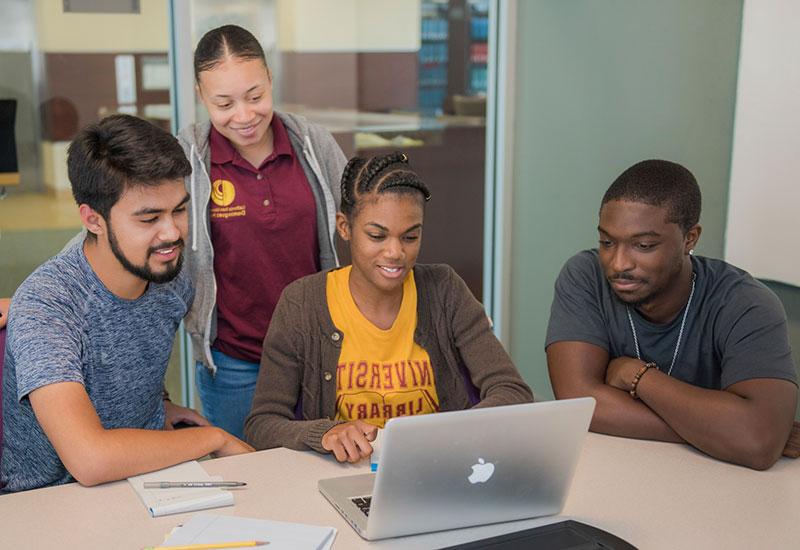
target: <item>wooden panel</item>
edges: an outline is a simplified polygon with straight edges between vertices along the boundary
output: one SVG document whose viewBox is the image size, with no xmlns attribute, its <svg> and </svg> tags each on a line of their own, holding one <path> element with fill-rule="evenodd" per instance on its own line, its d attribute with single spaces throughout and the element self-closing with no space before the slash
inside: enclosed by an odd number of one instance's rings
<svg viewBox="0 0 800 550">
<path fill-rule="evenodd" d="M 418 262 L 423 263 L 446 263 L 452 266 L 466 282 L 477 299 L 482 300 L 484 237 L 484 203 L 485 127 L 450 127 L 441 132 L 421 132 L 411 135 L 427 142 L 424 146 L 406 149 L 412 167 L 426 183 L 431 191 L 432 198 L 426 207 L 422 250 Z M 371 149 L 358 150 L 357 155 L 367 157 L 391 152 L 396 149 Z M 343 263 L 349 263 L 349 256 L 343 243 L 338 243 L 338 248 Z"/>
<path fill-rule="evenodd" d="M 17 172 L 0 172 L 0 186 L 6 186 L 19 185 L 20 181 L 20 174 Z"/>
<path fill-rule="evenodd" d="M 386 112 L 394 110 L 415 110 L 417 106 L 418 84 L 418 63 L 417 52 L 363 52 L 358 54 L 358 108 L 363 111 Z"/>
<path fill-rule="evenodd" d="M 114 54 L 82 54 L 50 53 L 45 55 L 45 89 L 44 98 L 47 124 L 45 126 L 51 134 L 42 136 L 47 139 L 71 140 L 78 129 L 98 119 L 98 112 L 102 109 L 112 112 L 116 109 L 116 88 Z M 50 100 L 57 100 L 60 110 L 55 114 L 47 105 Z"/>
<path fill-rule="evenodd" d="M 297 104 L 313 107 L 352 109 L 357 109 L 357 57 L 355 53 L 328 53 L 282 52 L 280 66 L 282 71 L 276 84 L 280 87 L 283 103 Z"/>
<path fill-rule="evenodd" d="M 115 56 L 121 54 L 129 54 L 129 52 L 117 53 L 48 53 L 44 54 L 45 72 L 45 88 L 41 110 L 43 133 L 43 138 L 50 140 L 71 140 L 79 128 L 98 120 L 104 115 L 116 112 L 118 108 L 116 89 Z M 136 59 L 137 105 L 139 115 L 142 116 L 146 104 L 169 103 L 169 90 L 144 91 L 141 86 L 141 57 L 158 55 L 158 51 L 147 53 L 133 53 Z M 169 122 L 157 121 L 163 127 L 169 128 Z"/>
<path fill-rule="evenodd" d="M 282 102 L 289 104 L 300 104 L 308 107 L 354 109 L 363 111 L 382 112 L 413 109 L 417 106 L 418 69 L 417 52 L 283 52 L 280 63 L 281 71 L 276 85 L 280 87 Z"/>
</svg>

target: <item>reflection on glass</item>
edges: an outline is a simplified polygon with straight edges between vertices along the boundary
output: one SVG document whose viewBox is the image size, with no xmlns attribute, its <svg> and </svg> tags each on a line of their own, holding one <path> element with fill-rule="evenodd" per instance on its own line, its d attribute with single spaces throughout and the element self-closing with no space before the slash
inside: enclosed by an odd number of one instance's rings
<svg viewBox="0 0 800 550">
<path fill-rule="evenodd" d="M 193 44 L 208 29 L 231 22 L 252 30 L 265 48 L 273 75 L 276 108 L 301 114 L 329 128 L 348 156 L 403 149 L 434 191 L 430 219 L 441 226 L 427 228 L 424 261 L 446 261 L 454 266 L 480 297 L 483 253 L 484 123 L 489 17 L 487 0 L 394 0 L 385 3 L 368 0 L 236 0 L 223 4 L 209 0 L 191 1 Z M 133 112 L 169 129 L 170 125 L 170 75 L 167 63 L 169 36 L 166 3 L 142 0 L 140 14 L 64 14 L 62 2 L 4 0 L 4 17 L 0 22 L 0 99 L 15 100 L 14 142 L 19 185 L 6 184 L 8 196 L 0 205 L 0 295 L 8 295 L 30 271 L 59 249 L 80 224 L 70 193 L 65 161 L 66 149 L 78 128 L 112 112 Z M 206 117 L 204 108 L 197 108 L 197 119 Z"/>
<path fill-rule="evenodd" d="M 0 143 L 9 139 L 14 148 L 4 145 L 0 149 L 0 168 L 17 164 L 18 184 L 12 185 L 0 174 L 0 186 L 5 188 L 6 196 L 0 203 L 0 297 L 9 296 L 24 278 L 49 257 L 59 251 L 80 226 L 76 205 L 72 198 L 66 168 L 67 147 L 79 128 L 111 113 L 126 112 L 142 116 L 165 128 L 170 126 L 170 75 L 167 65 L 169 37 L 167 5 L 159 0 L 143 0 L 137 13 L 64 13 L 64 3 L 47 0 L 3 0 L 3 16 L 0 20 L 0 105 L 15 104 L 15 115 L 10 123 L 6 111 L 0 114 Z"/>
<path fill-rule="evenodd" d="M 225 8 L 210 0 L 192 0 L 192 45 L 209 29 L 228 23 L 245 27 L 255 35 L 264 47 L 273 77 L 275 109 L 303 115 L 329 129 L 347 156 L 372 155 L 399 149 L 407 152 L 415 169 L 429 184 L 433 192 L 422 262 L 445 262 L 454 266 L 479 298 L 482 292 L 485 126 L 489 17 L 487 0 L 394 0 L 385 3 L 368 0 L 243 0 L 226 3 Z M 208 116 L 199 103 L 195 110 L 198 121 Z"/>
</svg>

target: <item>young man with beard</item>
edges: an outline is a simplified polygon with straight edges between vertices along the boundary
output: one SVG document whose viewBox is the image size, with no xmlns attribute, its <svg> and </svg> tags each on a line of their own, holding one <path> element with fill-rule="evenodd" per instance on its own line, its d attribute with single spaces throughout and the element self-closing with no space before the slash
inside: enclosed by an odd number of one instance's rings
<svg viewBox="0 0 800 550">
<path fill-rule="evenodd" d="M 68 150 L 68 169 L 73 192 L 87 235 L 38 268 L 19 288 L 13 298 L 9 318 L 3 387 L 4 436 L 0 481 L 4 491 L 19 491 L 78 480 L 82 485 L 93 485 L 155 470 L 212 453 L 221 457 L 251 451 L 251 447 L 220 429 L 211 426 L 194 411 L 178 407 L 163 399 L 163 380 L 177 327 L 192 302 L 193 290 L 187 277 L 181 273 L 184 243 L 188 227 L 187 204 L 190 199 L 182 183 L 191 168 L 176 139 L 146 121 L 126 115 L 113 115 L 80 131 Z M 197 425 L 180 431 L 171 429 L 178 420 Z"/>
<path fill-rule="evenodd" d="M 701 192 L 693 175 L 684 167 L 667 161 L 651 160 L 635 164 L 616 179 L 602 199 L 599 220 L 599 248 L 578 253 L 567 262 L 557 280 L 546 341 L 549 374 L 557 399 L 590 395 L 598 401 L 590 429 L 618 436 L 688 443 L 716 458 L 758 469 L 768 469 L 781 455 L 798 456 L 798 425 L 793 423 L 797 399 L 797 375 L 789 347 L 785 313 L 777 296 L 747 273 L 723 261 L 692 255 L 700 235 Z"/>
</svg>

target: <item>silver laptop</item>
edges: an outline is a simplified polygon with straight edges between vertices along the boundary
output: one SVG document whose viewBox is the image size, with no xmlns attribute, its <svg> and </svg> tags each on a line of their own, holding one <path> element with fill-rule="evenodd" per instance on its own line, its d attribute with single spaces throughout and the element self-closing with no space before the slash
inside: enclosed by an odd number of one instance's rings
<svg viewBox="0 0 800 550">
<path fill-rule="evenodd" d="M 377 473 L 319 480 L 319 489 L 363 538 L 370 540 L 535 517 L 559 513 L 565 501 L 595 406 L 594 398 L 574 399 L 395 418 L 389 421 L 381 435 L 381 449 Z"/>
</svg>

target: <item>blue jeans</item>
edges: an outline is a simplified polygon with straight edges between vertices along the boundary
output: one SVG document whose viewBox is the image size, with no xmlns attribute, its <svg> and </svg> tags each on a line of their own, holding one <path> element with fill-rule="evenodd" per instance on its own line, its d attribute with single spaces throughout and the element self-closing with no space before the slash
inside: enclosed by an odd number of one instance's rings
<svg viewBox="0 0 800 550">
<path fill-rule="evenodd" d="M 230 357 L 216 350 L 211 350 L 212 357 L 217 367 L 216 375 L 212 376 L 209 370 L 199 361 L 196 365 L 195 379 L 202 406 L 202 414 L 214 425 L 241 439 L 243 435 L 244 422 L 251 409 L 259 368 L 259 364 Z"/>
</svg>

